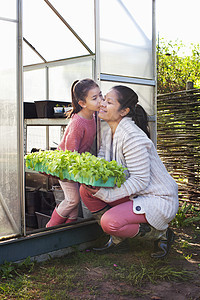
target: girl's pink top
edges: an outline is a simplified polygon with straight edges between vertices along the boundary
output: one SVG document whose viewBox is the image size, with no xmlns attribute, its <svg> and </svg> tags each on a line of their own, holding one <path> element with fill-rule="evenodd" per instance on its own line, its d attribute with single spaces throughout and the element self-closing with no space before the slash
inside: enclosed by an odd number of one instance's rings
<svg viewBox="0 0 200 300">
<path fill-rule="evenodd" d="M 95 118 L 94 116 L 92 120 L 85 119 L 81 117 L 77 114 L 73 115 L 67 127 L 63 137 L 58 147 L 59 151 L 60 149 L 64 151 L 66 150 L 75 151 L 76 151 L 80 153 L 85 152 L 89 152 L 93 143 L 95 137 L 96 131 L 96 125 Z"/>
</svg>

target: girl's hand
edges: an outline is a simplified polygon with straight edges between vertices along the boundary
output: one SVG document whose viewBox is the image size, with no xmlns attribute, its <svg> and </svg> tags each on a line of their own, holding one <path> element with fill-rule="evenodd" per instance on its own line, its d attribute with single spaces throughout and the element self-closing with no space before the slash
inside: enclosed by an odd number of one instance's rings
<svg viewBox="0 0 200 300">
<path fill-rule="evenodd" d="M 82 185 L 83 187 L 92 194 L 94 194 L 99 191 L 100 187 L 95 187 L 83 184 Z"/>
</svg>

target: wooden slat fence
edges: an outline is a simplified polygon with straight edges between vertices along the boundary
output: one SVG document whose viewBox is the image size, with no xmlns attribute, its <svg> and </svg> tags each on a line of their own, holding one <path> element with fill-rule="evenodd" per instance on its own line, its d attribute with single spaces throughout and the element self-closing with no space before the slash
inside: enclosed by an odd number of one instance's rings
<svg viewBox="0 0 200 300">
<path fill-rule="evenodd" d="M 174 93 L 159 95 L 157 97 L 157 127 L 158 137 L 157 146 L 158 152 L 167 169 L 179 185 L 179 199 L 185 202 L 186 201 L 191 203 L 200 204 L 200 89 L 194 89 Z"/>
</svg>

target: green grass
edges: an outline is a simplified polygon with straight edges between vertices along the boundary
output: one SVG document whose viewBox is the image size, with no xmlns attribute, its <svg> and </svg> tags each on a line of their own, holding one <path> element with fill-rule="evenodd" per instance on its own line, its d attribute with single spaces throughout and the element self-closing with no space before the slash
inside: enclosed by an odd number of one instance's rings
<svg viewBox="0 0 200 300">
<path fill-rule="evenodd" d="M 23 299 L 37 299 L 36 294 L 39 299 L 69 299 L 65 297 L 74 290 L 78 290 L 80 292 L 84 290 L 84 284 L 82 278 L 84 278 L 85 271 L 98 269 L 103 270 L 103 278 L 98 278 L 98 284 L 93 280 L 86 284 L 90 295 L 97 295 L 100 293 L 98 285 L 102 280 L 112 280 L 117 282 L 121 281 L 127 284 L 140 286 L 145 282 L 150 282 L 154 283 L 159 280 L 184 280 L 189 278 L 188 273 L 183 271 L 178 271 L 166 265 L 166 263 L 161 264 L 157 262 L 145 263 L 141 262 L 128 265 L 124 262 L 120 262 L 119 257 L 117 260 L 117 255 L 107 254 L 103 255 L 99 255 L 92 253 L 77 252 L 61 259 L 51 259 L 50 261 L 43 263 L 35 263 L 33 268 L 30 270 L 27 269 L 25 273 L 21 274 L 22 269 L 17 266 L 14 268 L 12 277 L 8 276 L 0 281 L 0 295 L 1 299 L 9 299 L 8 297 L 14 298 L 17 297 Z"/>
<path fill-rule="evenodd" d="M 124 280 L 129 283 L 133 285 L 137 285 L 141 286 L 144 282 L 148 282 L 155 283 L 158 281 L 178 281 L 176 280 L 184 281 L 188 280 L 191 276 L 188 272 L 183 270 L 179 270 L 179 271 L 170 266 L 168 266 L 168 263 L 161 263 L 157 261 L 156 262 L 152 262 L 145 264 L 142 261 L 138 264 L 133 264 L 127 268 L 127 266 L 119 267 L 113 278 L 117 279 L 118 280 Z"/>
<path fill-rule="evenodd" d="M 133 298 L 147 295 L 151 292 L 144 288 L 148 284 L 156 284 L 163 281 L 184 282 L 188 285 L 193 279 L 194 274 L 192 270 L 183 269 L 182 262 L 191 259 L 191 253 L 199 249 L 191 245 L 187 247 L 192 238 L 195 242 L 200 233 L 192 231 L 193 235 L 192 237 L 186 234 L 183 241 L 181 234 L 173 246 L 170 255 L 167 259 L 161 260 L 154 260 L 150 258 L 152 247 L 150 242 L 139 243 L 133 239 L 126 242 L 114 252 L 100 255 L 90 251 L 80 251 L 76 250 L 72 253 L 60 258 L 51 258 L 45 262 L 32 262 L 29 257 L 23 263 L 19 264 L 10 263 L 6 262 L 0 266 L 0 299 L 43 299 L 47 300 L 56 299 L 92 299 L 96 297 L 102 297 L 102 290 L 104 287 L 112 300 L 112 295 L 128 296 Z"/>
</svg>

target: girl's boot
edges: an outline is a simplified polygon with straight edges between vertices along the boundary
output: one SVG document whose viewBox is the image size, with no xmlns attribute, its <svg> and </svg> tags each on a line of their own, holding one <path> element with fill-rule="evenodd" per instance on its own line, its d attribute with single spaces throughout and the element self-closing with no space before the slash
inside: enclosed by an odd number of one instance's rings
<svg viewBox="0 0 200 300">
<path fill-rule="evenodd" d="M 78 204 L 71 212 L 68 217 L 66 221 L 65 220 L 65 224 L 70 224 L 76 222 L 78 219 L 78 207 L 79 209 Z"/>
<path fill-rule="evenodd" d="M 58 213 L 56 209 L 57 208 L 55 208 L 52 214 L 50 221 L 46 224 L 46 228 L 62 224 L 66 222 L 67 218 L 60 215 Z"/>
</svg>

